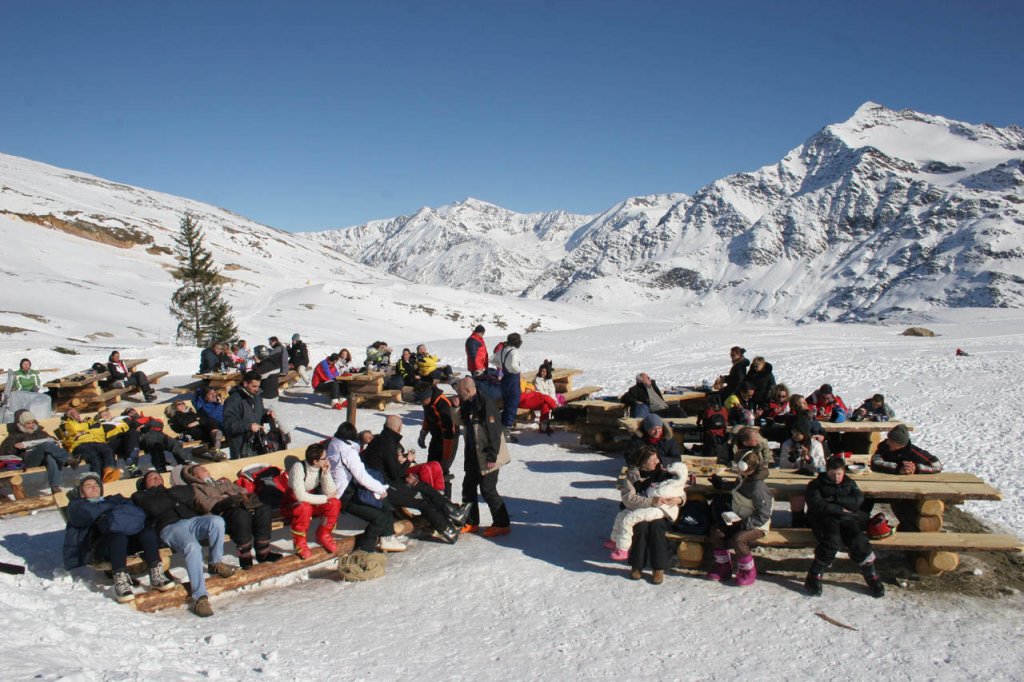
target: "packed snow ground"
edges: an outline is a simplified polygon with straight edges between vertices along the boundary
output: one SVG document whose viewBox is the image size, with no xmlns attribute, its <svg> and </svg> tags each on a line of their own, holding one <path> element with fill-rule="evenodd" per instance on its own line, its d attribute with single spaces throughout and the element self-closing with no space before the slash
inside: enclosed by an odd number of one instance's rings
<svg viewBox="0 0 1024 682">
<path fill-rule="evenodd" d="M 59 567 L 63 524 L 54 510 L 1 521 L 0 560 L 28 564 L 26 576 L 0 575 L 0 598 L 8 628 L 5 679 L 158 680 L 219 679 L 539 679 L 557 676 L 593 679 L 664 679 L 805 678 L 826 673 L 856 679 L 1018 679 L 1024 654 L 1020 595 L 998 600 L 905 591 L 891 585 L 885 600 L 872 600 L 857 584 L 828 585 L 824 599 L 805 598 L 796 583 L 776 576 L 744 590 L 671 572 L 662 586 L 627 580 L 625 565 L 609 561 L 602 547 L 618 505 L 613 480 L 621 461 L 577 447 L 573 435 L 559 432 L 552 439 L 527 429 L 498 485 L 512 513 L 513 534 L 496 541 L 464 536 L 454 547 L 419 540 L 408 553 L 391 556 L 385 578 L 361 585 L 335 582 L 327 563 L 276 585 L 213 598 L 216 616 L 203 621 L 182 609 L 147 616 L 113 602 L 110 587 L 71 577 Z M 918 427 L 913 440 L 941 457 L 948 469 L 976 472 L 1004 492 L 1005 501 L 966 506 L 992 525 L 1021 535 L 1024 491 L 1014 460 L 1024 432 L 1013 390 L 1021 381 L 1024 317 L 1016 312 L 961 312 L 931 327 L 937 338 L 901 337 L 902 326 L 721 324 L 723 316 L 708 315 L 706 325 L 651 312 L 632 323 L 527 335 L 522 351 L 528 367 L 550 357 L 557 365 L 584 368 L 578 384 L 601 384 L 609 395 L 623 391 L 639 369 L 649 371 L 662 387 L 698 382 L 727 370 L 727 349 L 736 342 L 773 363 L 777 378 L 802 393 L 828 380 L 849 404 L 882 390 L 902 418 Z M 281 405 L 301 444 L 330 435 L 340 418 L 298 390 Z M 184 383 L 197 364 L 197 350 L 154 346 L 122 349 L 125 355 L 150 357 L 145 369 L 171 371 L 163 387 Z M 10 366 L 27 353 L 38 365 L 73 370 L 103 358 L 105 351 L 71 358 L 44 350 L 28 352 L 7 340 L 0 350 L 0 366 Z M 428 341 L 430 348 L 462 366 L 462 339 Z M 393 405 L 406 421 L 406 445 L 415 442 L 421 410 Z M 360 427 L 380 430 L 384 414 L 360 410 Z M 858 629 L 840 629 L 815 616 L 819 611 Z M 422 341 L 396 331 L 391 341 L 399 347 Z M 371 339 L 340 339 L 337 345 L 361 346 Z M 312 345 L 314 359 L 337 348 Z M 957 346 L 971 355 L 954 357 Z"/>
</svg>

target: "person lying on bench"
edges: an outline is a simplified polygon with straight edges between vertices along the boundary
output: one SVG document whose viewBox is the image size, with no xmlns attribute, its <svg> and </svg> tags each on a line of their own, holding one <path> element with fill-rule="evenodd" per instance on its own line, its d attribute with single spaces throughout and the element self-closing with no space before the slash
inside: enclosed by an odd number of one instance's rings
<svg viewBox="0 0 1024 682">
<path fill-rule="evenodd" d="M 205 466 L 201 464 L 177 467 L 172 474 L 172 483 L 188 484 L 193 488 L 196 508 L 202 513 L 219 515 L 225 522 L 226 532 L 236 545 L 240 567 L 247 571 L 253 567 L 253 551 L 255 547 L 255 559 L 260 563 L 274 562 L 282 558 L 282 554 L 271 551 L 271 524 L 274 510 L 260 501 L 257 497 L 226 478 L 214 479 Z"/>
<path fill-rule="evenodd" d="M 681 418 L 687 416 L 682 407 L 677 405 L 671 406 L 664 400 L 663 395 L 656 383 L 647 373 L 642 372 L 636 375 L 636 384 L 619 398 L 630 409 L 630 416 L 636 418 L 642 418 L 652 413 L 664 417 L 677 417 Z"/>
<path fill-rule="evenodd" d="M 872 595 L 877 598 L 884 596 L 884 587 L 875 567 L 875 555 L 863 529 L 867 514 L 861 511 L 865 497 L 851 477 L 846 476 L 845 461 L 842 457 L 830 457 L 826 464 L 826 470 L 806 486 L 806 497 L 810 526 L 817 542 L 813 562 L 805 580 L 805 587 L 812 596 L 820 596 L 822 592 L 821 580 L 824 573 L 832 564 L 838 551 L 845 547 L 851 560 L 858 564 Z"/>
<path fill-rule="evenodd" d="M 8 436 L 0 444 L 0 457 L 16 459 L 22 468 L 45 466 L 47 471 L 47 478 L 52 493 L 61 492 L 62 471 L 70 455 L 55 439 L 39 426 L 38 420 L 28 409 L 15 411 L 13 423 L 7 425 Z"/>
<path fill-rule="evenodd" d="M 234 568 L 223 562 L 223 550 L 225 523 L 223 518 L 210 514 L 201 514 L 197 511 L 194 491 L 191 486 L 181 485 L 166 487 L 160 474 L 154 470 L 149 470 L 137 483 L 138 492 L 134 493 L 131 499 L 133 503 L 144 510 L 148 523 L 157 533 L 161 541 L 175 552 L 183 555 L 191 588 L 192 610 L 197 616 L 206 617 L 214 615 L 206 587 L 201 542 L 207 542 L 209 549 L 209 572 L 226 579 L 236 573 Z"/>
<path fill-rule="evenodd" d="M 138 387 L 148 403 L 156 400 L 156 394 L 150 385 L 148 378 L 143 371 L 130 371 L 120 357 L 119 351 L 113 351 L 108 358 L 107 369 L 110 376 L 109 380 L 114 387 Z"/>
<path fill-rule="evenodd" d="M 899 424 L 888 432 L 886 439 L 880 444 L 871 460 L 871 469 L 880 472 L 905 475 L 918 474 L 933 474 L 942 472 L 943 466 L 940 460 L 927 451 L 912 444 L 909 432 L 905 425 Z"/>
<path fill-rule="evenodd" d="M 192 458 L 183 447 L 181 441 L 171 437 L 163 431 L 164 425 L 162 420 L 140 414 L 136 408 L 127 408 L 121 415 L 128 420 L 131 428 L 139 432 L 139 445 L 142 451 L 150 456 L 155 467 L 162 473 L 168 468 L 168 458 L 180 465 L 189 465 L 193 463 Z M 133 476 L 138 474 L 128 474 L 128 478 Z"/>
<path fill-rule="evenodd" d="M 118 481 L 123 473 L 115 466 L 113 449 L 106 442 L 105 430 L 102 425 L 84 420 L 76 409 L 70 409 L 65 414 L 56 432 L 64 447 L 71 455 L 69 466 L 76 466 L 78 461 L 85 460 L 91 471 L 101 474 L 103 482 Z"/>
<path fill-rule="evenodd" d="M 87 564 L 109 560 L 113 574 L 115 597 L 122 604 L 134 599 L 132 581 L 126 570 L 128 554 L 141 551 L 149 572 L 150 586 L 160 592 L 175 588 L 175 583 L 164 574 L 159 549 L 159 539 L 155 530 L 145 524 L 146 516 L 144 511 L 120 495 L 104 496 L 103 484 L 99 474 L 90 472 L 83 475 L 75 489 L 68 494 L 67 520 L 63 546 L 63 564 L 67 571 Z"/>
</svg>

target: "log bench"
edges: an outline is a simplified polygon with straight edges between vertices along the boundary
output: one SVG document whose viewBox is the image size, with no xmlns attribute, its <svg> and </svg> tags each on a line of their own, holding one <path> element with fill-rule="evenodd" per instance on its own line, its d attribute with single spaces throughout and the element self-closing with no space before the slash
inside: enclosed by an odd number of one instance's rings
<svg viewBox="0 0 1024 682">
<path fill-rule="evenodd" d="M 319 545 L 311 546 L 312 556 L 304 561 L 294 554 L 286 555 L 276 562 L 257 564 L 248 570 L 239 570 L 231 577 L 206 576 L 207 592 L 212 596 L 256 584 L 300 570 L 307 569 L 354 550 L 356 535 L 346 535 L 335 538 L 338 549 L 337 554 L 330 554 Z M 250 458 L 214 463 L 204 465 L 214 478 L 224 477 L 234 481 L 242 469 L 258 464 L 278 467 L 285 471 L 286 461 L 291 458 L 302 459 L 306 448 L 293 448 Z M 152 590 L 139 594 L 129 603 L 137 610 L 149 613 L 186 604 L 189 598 L 187 583 L 179 584 L 177 588 L 166 592 Z M 128 498 L 135 492 L 137 479 L 131 479 L 104 484 L 104 494 L 120 494 Z M 414 522 L 399 519 L 394 525 L 395 535 L 407 535 L 415 530 Z M 60 511 L 64 516 L 68 502 L 67 493 L 61 493 L 54 496 Z M 276 518 L 271 526 L 275 532 L 287 527 L 280 518 Z M 109 570 L 109 564 L 101 564 L 93 566 L 98 570 Z M 162 475 L 165 485 L 170 485 L 170 473 Z M 162 554 L 170 554 L 170 550 L 162 549 Z M 225 542 L 231 541 L 225 536 Z"/>
<path fill-rule="evenodd" d="M 893 537 L 871 542 L 879 547 L 920 552 L 915 563 L 917 572 L 923 575 L 937 575 L 956 568 L 959 563 L 957 551 L 989 551 L 1012 552 L 1024 550 L 1024 543 L 1014 536 L 984 533 L 942 533 L 944 511 L 951 504 L 958 504 L 968 500 L 1002 500 L 1000 492 L 973 474 L 956 472 L 897 476 L 869 471 L 852 476 L 867 499 L 890 503 L 899 522 L 898 531 Z M 683 457 L 695 477 L 696 483 L 687 487 L 689 500 L 700 500 L 714 494 L 726 494 L 712 487 L 709 480 L 711 472 L 729 476 L 712 458 Z M 770 469 L 766 483 L 776 500 L 804 494 L 811 477 L 798 474 L 792 470 Z M 777 547 L 812 547 L 816 544 L 809 528 L 774 528 L 759 545 Z M 670 538 L 681 542 L 677 555 L 684 566 L 699 567 L 706 538 L 671 534 Z M 620 473 L 620 478 L 626 474 L 625 466 Z"/>
<path fill-rule="evenodd" d="M 1024 551 L 1024 542 L 1013 535 L 980 533 L 924 532 L 897 532 L 889 537 L 871 541 L 873 548 L 904 551 L 916 553 L 915 568 L 920 575 L 936 575 L 956 569 L 959 564 L 959 553 L 975 551 L 1014 552 Z M 761 539 L 756 542 L 756 546 L 774 548 L 814 548 L 817 544 L 811 530 L 806 528 L 773 528 Z M 703 560 L 705 546 L 708 542 L 707 536 L 689 535 L 670 530 L 666 535 L 670 540 L 678 542 L 677 556 L 681 565 L 688 568 L 699 568 Z"/>
<path fill-rule="evenodd" d="M 22 469 L 0 471 L 0 480 L 6 480 L 11 487 L 15 500 L 0 502 L 0 516 L 23 513 L 55 505 L 54 497 L 46 487 L 38 496 L 27 496 L 24 489 L 24 477 L 36 474 L 45 474 L 46 468 L 41 466 Z M 146 404 L 133 408 L 142 415 L 161 419 L 164 423 L 164 433 L 175 439 L 177 435 L 164 415 L 165 404 Z M 54 416 L 38 420 L 41 428 L 51 435 L 60 424 L 61 417 Z M 205 444 L 200 441 L 181 442 L 182 447 L 187 450 L 201 450 Z M 85 467 L 84 463 L 80 465 L 80 471 Z M 90 415 L 85 419 L 90 419 L 96 415 Z M 196 456 L 202 452 L 195 452 Z"/>
</svg>

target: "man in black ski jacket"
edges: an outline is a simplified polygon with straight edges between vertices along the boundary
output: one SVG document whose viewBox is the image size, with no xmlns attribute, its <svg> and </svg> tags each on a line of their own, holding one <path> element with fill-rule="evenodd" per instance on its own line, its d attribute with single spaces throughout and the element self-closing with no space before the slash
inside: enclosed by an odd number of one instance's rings
<svg viewBox="0 0 1024 682">
<path fill-rule="evenodd" d="M 463 506 L 471 507 L 464 532 L 476 531 L 480 524 L 478 494 L 483 496 L 491 512 L 493 525 L 483 531 L 485 537 L 495 537 L 510 534 L 510 518 L 503 499 L 497 490 L 498 478 L 498 457 L 503 445 L 503 433 L 499 410 L 494 400 L 477 391 L 473 377 L 465 377 L 457 383 L 457 392 L 461 402 L 459 411 L 463 421 L 465 438 L 464 454 L 465 472 L 462 491 Z"/>
</svg>

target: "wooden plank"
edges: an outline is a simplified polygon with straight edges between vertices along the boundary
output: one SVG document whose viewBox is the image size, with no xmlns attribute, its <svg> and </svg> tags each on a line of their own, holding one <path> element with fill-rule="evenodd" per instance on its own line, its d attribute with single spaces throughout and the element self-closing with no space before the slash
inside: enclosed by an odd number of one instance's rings
<svg viewBox="0 0 1024 682">
<path fill-rule="evenodd" d="M 602 387 L 596 386 L 587 386 L 575 389 L 566 392 L 562 394 L 566 403 L 573 402 L 577 403 L 582 402 L 581 399 L 595 393 L 599 393 L 602 389 Z"/>
<path fill-rule="evenodd" d="M 573 407 L 582 408 L 588 411 L 593 410 L 598 412 L 617 413 L 624 413 L 626 409 L 624 403 L 618 401 L 608 400 L 595 400 L 590 399 L 574 401 Z"/>
<path fill-rule="evenodd" d="M 879 540 L 871 540 L 873 547 L 896 550 L 919 551 L 978 551 L 1019 552 L 1024 551 L 1024 541 L 1014 536 L 1006 534 L 972 533 L 922 532 L 896 532 L 893 536 Z M 802 528 L 771 529 L 765 537 L 757 541 L 757 545 L 768 547 L 811 548 L 818 545 L 811 530 Z M 669 532 L 665 535 L 672 540 L 698 543 L 707 541 L 706 537 Z"/>
<path fill-rule="evenodd" d="M 820 423 L 826 433 L 841 432 L 855 434 L 880 433 L 886 433 L 896 426 L 902 424 L 910 431 L 914 431 L 914 426 L 900 421 L 877 422 L 867 421 L 856 422 L 850 421 L 846 421 L 841 423 L 825 422 Z"/>
<path fill-rule="evenodd" d="M 550 377 L 553 381 L 568 380 L 575 376 L 583 373 L 583 369 L 565 368 L 555 368 L 552 372 Z M 530 371 L 522 372 L 520 376 L 522 380 L 532 383 L 536 376 L 536 369 Z"/>
</svg>

